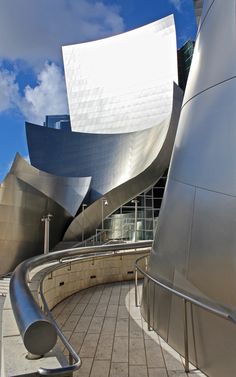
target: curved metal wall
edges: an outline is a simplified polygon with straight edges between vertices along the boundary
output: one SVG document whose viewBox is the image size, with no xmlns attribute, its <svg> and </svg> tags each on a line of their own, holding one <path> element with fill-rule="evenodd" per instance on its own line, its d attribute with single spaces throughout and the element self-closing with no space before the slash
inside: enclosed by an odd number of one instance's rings
<svg viewBox="0 0 236 377">
<path fill-rule="evenodd" d="M 171 111 L 172 107 L 173 82 L 178 83 L 176 35 L 173 14 L 150 24 L 122 34 L 96 41 L 63 47 L 63 55 L 71 122 L 73 131 L 91 133 L 126 133 L 151 128 L 164 121 Z"/>
<path fill-rule="evenodd" d="M 156 183 L 156 182 L 168 167 L 176 133 L 182 100 L 182 90 L 175 85 L 172 116 L 160 125 L 154 128 L 142 131 L 138 135 L 138 142 L 135 146 L 135 138 L 133 138 L 133 147 L 132 154 L 136 149 L 135 159 L 135 163 L 132 170 L 130 169 L 129 174 L 124 175 L 126 180 L 121 184 L 119 184 L 111 190 L 106 192 L 105 195 L 108 205 L 103 207 L 102 211 L 103 201 L 103 197 L 97 200 L 85 209 L 84 213 L 79 214 L 72 222 L 65 233 L 64 240 L 68 241 L 76 239 L 80 240 L 83 228 L 86 236 L 92 235 L 102 222 L 102 212 L 105 218 L 119 208 L 123 204 L 127 202 Z M 125 160 L 123 165 L 117 165 L 119 168 L 119 175 L 122 175 L 128 160 Z M 119 158 L 116 162 L 119 164 Z"/>
<path fill-rule="evenodd" d="M 49 213 L 52 214 L 53 218 L 50 224 L 50 248 L 59 242 L 74 213 L 74 205 L 78 208 L 87 192 L 90 184 L 90 178 L 74 178 L 54 177 L 37 169 L 32 167 L 23 159 L 17 154 L 12 167 L 12 168 L 0 186 L 0 274 L 4 274 L 13 270 L 22 260 L 43 252 L 44 228 L 40 218 Z M 80 185 L 81 191 L 78 190 Z M 71 197 L 71 204 L 69 201 Z"/>
<path fill-rule="evenodd" d="M 235 0 L 221 1 L 223 0 L 205 1 L 202 21 L 197 40 L 191 69 L 183 104 L 170 170 L 159 221 L 159 225 L 149 267 L 152 274 L 163 278 L 175 286 L 199 297 L 205 298 L 227 309 L 235 314 L 236 298 L 235 294 L 236 258 L 235 246 L 236 242 L 236 147 L 236 129 L 235 125 L 236 113 L 235 101 L 236 91 L 236 25 L 235 14 L 236 4 Z M 201 368 L 207 375 L 217 377 L 236 375 L 235 353 L 236 341 L 236 326 L 199 309 L 194 308 L 189 329 L 191 360 Z M 155 299 L 154 312 L 151 325 L 180 352 L 184 350 L 183 333 L 183 303 L 157 289 L 153 294 Z"/>
<path fill-rule="evenodd" d="M 104 195 L 137 175 L 148 167 L 156 157 L 160 150 L 167 134 L 172 108 L 170 113 L 163 122 L 150 129 L 134 132 L 115 134 L 96 134 L 71 132 L 67 132 L 34 125 L 27 123 L 26 128 L 27 138 L 30 158 L 32 165 L 39 169 L 55 175 L 74 177 L 92 176 L 90 199 L 90 204 Z M 182 96 L 182 91 L 172 84 L 172 103 L 174 116 L 181 106 Z M 178 122 L 178 114 L 174 121 Z"/>
<path fill-rule="evenodd" d="M 82 214 L 75 218 L 65 235 L 65 240 L 80 239 L 82 223 L 83 222 L 86 236 L 92 235 L 101 222 L 103 197 L 105 195 L 109 205 L 103 208 L 105 217 L 113 212 L 122 205 L 155 183 L 168 166 L 179 117 L 182 100 L 182 90 L 172 83 L 172 110 L 167 119 L 155 127 L 140 131 L 121 134 L 89 134 L 73 132 L 65 132 L 28 124 L 26 124 L 26 129 L 31 163 L 38 168 L 58 175 L 83 176 L 92 176 L 90 199 L 91 204 Z"/>
</svg>

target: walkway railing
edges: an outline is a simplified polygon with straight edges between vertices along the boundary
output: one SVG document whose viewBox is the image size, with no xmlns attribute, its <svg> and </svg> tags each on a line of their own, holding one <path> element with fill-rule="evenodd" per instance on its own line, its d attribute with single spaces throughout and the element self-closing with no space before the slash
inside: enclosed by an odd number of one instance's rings
<svg viewBox="0 0 236 377">
<path fill-rule="evenodd" d="M 191 306 L 191 313 L 192 311 L 192 305 L 197 306 L 226 320 L 230 321 L 231 323 L 236 324 L 236 318 L 230 313 L 226 310 L 221 308 L 218 306 L 208 302 L 204 302 L 199 299 L 189 295 L 181 291 L 176 288 L 171 287 L 168 283 L 163 280 L 155 278 L 148 273 L 147 268 L 147 256 L 142 256 L 136 260 L 135 267 L 135 303 L 136 307 L 139 306 L 138 299 L 137 280 L 138 282 L 138 270 L 147 280 L 147 316 L 148 330 L 151 330 L 150 319 L 150 282 L 152 282 L 156 285 L 160 287 L 174 295 L 182 299 L 183 303 L 183 317 L 184 331 L 183 338 L 184 342 L 185 358 L 185 372 L 188 373 L 189 371 L 189 353 L 188 330 L 188 321 L 187 308 L 188 302 Z M 145 258 L 146 260 L 145 266 L 145 271 L 139 266 L 139 262 Z"/>
<path fill-rule="evenodd" d="M 64 264 L 98 258 L 104 258 L 114 256 L 122 256 L 150 250 L 153 241 L 141 241 L 135 243 L 113 244 L 83 248 L 71 249 L 55 252 L 34 257 L 23 262 L 16 268 L 11 279 L 10 286 L 10 296 L 13 310 L 16 321 L 26 349 L 31 357 L 39 355 L 43 355 L 50 351 L 55 345 L 57 340 L 58 335 L 69 353 L 69 365 L 53 369 L 39 368 L 38 373 L 41 375 L 58 375 L 68 373 L 72 373 L 80 367 L 81 363 L 80 358 L 62 333 L 55 321 L 49 309 L 43 294 L 42 280 L 40 287 L 40 292 L 45 312 L 44 313 L 34 298 L 29 286 L 29 273 L 38 266 L 43 269 L 47 267 L 47 271 L 44 276 L 49 272 L 59 268 Z"/>
</svg>

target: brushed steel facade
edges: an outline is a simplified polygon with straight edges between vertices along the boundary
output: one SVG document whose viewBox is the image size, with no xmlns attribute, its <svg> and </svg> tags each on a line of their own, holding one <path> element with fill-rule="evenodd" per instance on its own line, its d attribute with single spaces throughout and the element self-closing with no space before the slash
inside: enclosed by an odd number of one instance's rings
<svg viewBox="0 0 236 377">
<path fill-rule="evenodd" d="M 27 137 L 31 162 L 37 168 L 56 175 L 83 176 L 92 176 L 90 196 L 86 199 L 91 205 L 86 208 L 84 212 L 75 218 L 65 234 L 65 241 L 80 239 L 83 227 L 85 236 L 92 235 L 102 222 L 102 212 L 104 218 L 115 211 L 123 204 L 153 185 L 164 172 L 168 166 L 173 145 L 182 102 L 182 90 L 172 83 L 172 109 L 168 117 L 162 122 L 154 127 L 140 131 L 121 134 L 96 134 L 59 131 L 30 124 L 26 124 Z M 104 195 L 109 204 L 102 210 L 103 200 Z"/>
<path fill-rule="evenodd" d="M 173 82 L 178 83 L 176 35 L 173 14 L 150 24 L 126 33 L 96 41 L 63 47 L 63 55 L 72 131 L 90 133 L 127 133 L 154 127 L 168 117 L 172 109 Z"/>
<path fill-rule="evenodd" d="M 91 178 L 74 178 L 56 177 L 41 171 L 31 166 L 22 158 L 17 154 L 10 171 L 0 186 L 0 274 L 4 274 L 12 270 L 23 260 L 37 254 L 41 253 L 43 249 L 44 231 L 43 224 L 40 219 L 48 213 L 52 214 L 53 218 L 50 224 L 50 246 L 52 247 L 59 242 L 66 228 L 76 212 L 87 193 L 90 186 Z"/>
<path fill-rule="evenodd" d="M 236 109 L 235 105 L 236 87 L 236 21 L 235 17 L 236 1 L 206 0 L 204 6 L 191 69 L 184 99 L 165 193 L 155 242 L 151 257 L 149 269 L 154 276 L 163 278 L 175 287 L 227 309 L 235 315 L 236 299 L 235 291 L 236 261 L 236 147 Z M 236 329 L 234 325 L 194 307 L 191 314 L 189 307 L 189 315 L 191 319 L 188 330 L 191 341 L 190 348 L 191 361 L 211 377 L 236 376 L 235 350 L 236 346 Z M 183 303 L 160 289 L 152 290 L 153 303 L 152 326 L 180 352 L 184 353 Z M 145 315 L 145 297 L 143 310 Z"/>
</svg>

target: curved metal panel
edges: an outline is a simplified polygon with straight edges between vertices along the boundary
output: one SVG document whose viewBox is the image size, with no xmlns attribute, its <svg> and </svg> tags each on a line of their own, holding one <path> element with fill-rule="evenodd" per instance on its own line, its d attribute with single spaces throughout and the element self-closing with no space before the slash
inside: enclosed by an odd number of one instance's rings
<svg viewBox="0 0 236 377">
<path fill-rule="evenodd" d="M 63 176 L 92 176 L 90 199 L 90 203 L 95 201 L 115 188 L 121 185 L 145 170 L 153 161 L 161 149 L 167 133 L 169 124 L 169 119 L 150 129 L 122 134 L 91 134 L 72 132 L 65 132 L 61 131 L 34 125 L 27 123 L 26 129 L 30 158 L 32 165 L 41 170 L 46 171 L 51 174 Z M 178 113 L 181 105 L 182 97 L 182 91 L 175 86 L 174 94 L 172 82 L 172 104 L 176 122 L 178 122 Z M 50 148 L 53 144 L 54 148 Z"/>
<path fill-rule="evenodd" d="M 154 127 L 141 131 L 122 134 L 90 134 L 71 132 L 64 132 L 34 125 L 26 124 L 26 129 L 30 158 L 33 165 L 42 170 L 59 175 L 81 176 L 86 175 L 92 176 L 90 199 L 91 205 L 85 210 L 82 218 L 82 214 L 75 219 L 66 233 L 66 239 L 80 239 L 82 221 L 84 225 L 85 235 L 93 234 L 101 222 L 102 197 L 106 195 L 109 205 L 104 208 L 104 217 L 113 212 L 123 204 L 155 183 L 168 166 L 182 102 L 182 91 L 174 84 L 172 103 L 172 112 L 166 120 Z M 53 151 L 50 145 L 54 145 Z M 47 158 L 50 152 L 50 160 Z"/>
<path fill-rule="evenodd" d="M 235 148 L 236 133 L 235 129 L 236 107 L 235 109 L 236 80 L 233 76 L 235 69 L 235 12 L 236 4 L 235 0 L 230 0 L 226 3 L 219 0 L 215 0 L 209 7 L 201 27 L 194 55 L 194 63 L 191 69 L 173 153 L 166 190 L 159 220 L 159 226 L 149 265 L 151 273 L 155 276 L 161 276 L 177 287 L 197 296 L 203 297 L 235 314 L 236 299 L 235 295 L 236 257 L 235 251 L 236 237 L 235 233 L 236 193 L 235 171 L 236 167 Z M 192 312 L 188 311 L 189 315 L 190 357 L 207 375 L 217 377 L 236 375 L 235 355 L 236 335 L 234 326 L 194 307 Z M 155 294 L 154 314 L 151 325 L 180 352 L 184 352 L 182 315 L 183 303 L 169 294 L 164 294 L 158 290 Z M 221 54 L 220 46 L 224 46 L 225 56 Z M 145 304 L 143 308 L 145 314 Z"/>
<path fill-rule="evenodd" d="M 173 82 L 178 83 L 175 22 L 172 15 L 145 26 L 123 34 L 96 41 L 63 47 L 63 55 L 70 113 L 71 122 L 73 131 L 91 133 L 123 133 L 151 128 L 164 121 L 172 109 L 172 88 Z"/>
<path fill-rule="evenodd" d="M 28 164 L 18 153 L 11 168 L 10 173 L 15 175 L 20 179 L 56 202 L 68 212 L 71 216 L 75 215 L 88 192 L 90 187 L 91 181 L 91 177 L 63 177 L 49 174 L 43 171 L 41 171 Z"/>
<path fill-rule="evenodd" d="M 124 175 L 126 180 L 120 185 L 117 181 L 117 186 L 113 189 L 104 193 L 108 204 L 102 208 L 104 197 L 100 198 L 87 208 L 73 220 L 66 232 L 64 238 L 65 241 L 73 240 L 81 238 L 82 228 L 86 236 L 92 235 L 102 222 L 102 212 L 104 218 L 112 213 L 122 205 L 150 187 L 156 182 L 167 168 L 169 163 L 174 141 L 178 122 L 182 99 L 182 90 L 175 86 L 174 94 L 173 107 L 171 118 L 167 120 L 157 127 L 143 131 L 137 134 L 139 143 L 135 144 L 135 139 L 133 136 L 133 148 L 132 152 L 135 164 L 129 167 L 129 174 Z M 118 165 L 119 169 L 119 176 L 125 173 L 126 160 L 124 165 Z"/>
<path fill-rule="evenodd" d="M 183 104 L 187 102 L 192 98 L 200 93 L 217 84 L 236 76 L 236 57 L 234 47 L 236 43 L 235 14 L 235 5 L 234 0 L 224 1 L 224 8 L 222 11 L 222 1 L 217 0 L 211 1 L 208 0 L 204 6 L 205 9 L 202 16 L 203 21 L 200 27 L 200 31 L 196 41 L 192 63 L 185 94 Z M 221 27 L 218 26 L 218 19 L 221 23 Z"/>
<path fill-rule="evenodd" d="M 72 218 L 71 214 L 65 209 L 68 207 L 68 199 L 64 200 L 63 195 L 59 193 L 64 189 L 69 194 L 74 194 L 72 198 L 72 204 L 79 206 L 84 198 L 77 194 L 77 198 L 71 188 L 72 180 L 66 187 L 66 178 L 55 177 L 53 181 L 53 177 L 43 173 L 32 167 L 18 155 L 17 155 L 10 172 L 0 186 L 0 275 L 13 270 L 15 266 L 25 259 L 42 252 L 44 235 L 43 223 L 41 221 L 42 216 L 49 213 L 53 215 L 53 219 L 50 225 L 50 248 L 59 242 L 68 224 Z M 72 182 L 80 183 L 79 179 Z M 84 191 L 84 179 L 82 187 Z M 58 186 L 58 193 L 55 192 Z M 86 180 L 88 185 L 90 180 Z"/>
</svg>

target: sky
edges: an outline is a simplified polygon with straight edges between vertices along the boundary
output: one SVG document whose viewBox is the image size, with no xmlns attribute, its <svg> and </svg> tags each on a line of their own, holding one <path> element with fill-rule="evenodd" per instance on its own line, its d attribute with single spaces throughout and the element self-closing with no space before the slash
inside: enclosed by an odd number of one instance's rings
<svg viewBox="0 0 236 377">
<path fill-rule="evenodd" d="M 0 183 L 9 170 L 16 153 L 18 152 L 28 161 L 28 152 L 25 133 L 25 121 L 42 125 L 46 114 L 68 114 L 68 108 L 62 58 L 61 46 L 71 44 L 95 40 L 131 30 L 149 23 L 171 14 L 175 15 L 178 47 L 182 46 L 187 39 L 195 39 L 196 29 L 192 0 L 0 0 Z"/>
</svg>

